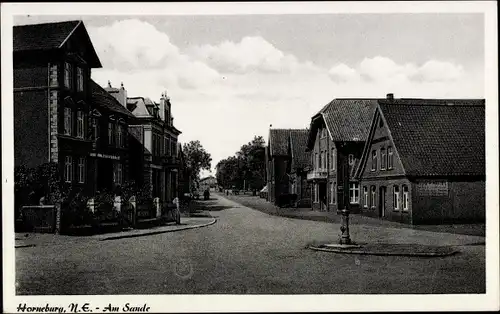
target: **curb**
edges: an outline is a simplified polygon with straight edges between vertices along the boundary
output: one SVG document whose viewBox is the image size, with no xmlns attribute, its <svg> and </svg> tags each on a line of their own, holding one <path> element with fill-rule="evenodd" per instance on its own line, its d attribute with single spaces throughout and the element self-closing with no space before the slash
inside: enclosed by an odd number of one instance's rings
<svg viewBox="0 0 500 314">
<path fill-rule="evenodd" d="M 418 257 L 438 257 L 451 256 L 460 252 L 456 250 L 451 250 L 450 252 L 442 253 L 431 252 L 411 253 L 383 252 L 359 250 L 339 249 L 330 249 L 311 246 L 306 247 L 312 250 L 319 251 L 336 253 L 345 254 L 370 255 L 381 256 L 395 256 Z"/>
<path fill-rule="evenodd" d="M 15 245 L 15 248 L 21 248 L 30 247 L 34 247 L 37 245 L 33 244 L 24 244 L 20 245 Z"/>
<path fill-rule="evenodd" d="M 171 229 L 156 231 L 152 231 L 143 233 L 135 234 L 127 234 L 115 236 L 112 236 L 104 238 L 99 239 L 99 241 L 103 241 L 120 239 L 127 238 L 139 237 L 144 236 L 160 234 L 165 233 L 174 232 L 192 229 L 204 227 L 215 224 L 218 220 L 214 217 L 213 220 L 207 223 L 183 227 L 175 229 Z"/>
</svg>

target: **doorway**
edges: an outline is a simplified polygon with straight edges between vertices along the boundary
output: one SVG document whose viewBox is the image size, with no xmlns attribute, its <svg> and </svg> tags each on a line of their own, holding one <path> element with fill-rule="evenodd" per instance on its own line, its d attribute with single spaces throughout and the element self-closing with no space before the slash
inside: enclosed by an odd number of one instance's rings
<svg viewBox="0 0 500 314">
<path fill-rule="evenodd" d="M 319 192 L 320 210 L 322 211 L 326 211 L 328 210 L 327 201 L 327 184 L 325 183 L 319 183 Z"/>
<path fill-rule="evenodd" d="M 385 217 L 386 205 L 386 192 L 387 188 L 385 186 L 381 186 L 379 189 L 379 217 Z"/>
</svg>

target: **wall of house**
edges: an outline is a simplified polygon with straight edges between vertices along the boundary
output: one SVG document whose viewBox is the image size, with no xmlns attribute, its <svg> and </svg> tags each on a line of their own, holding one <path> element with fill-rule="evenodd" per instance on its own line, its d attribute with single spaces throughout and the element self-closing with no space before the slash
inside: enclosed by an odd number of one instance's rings
<svg viewBox="0 0 500 314">
<path fill-rule="evenodd" d="M 273 187 L 274 191 L 274 203 L 278 200 L 280 195 L 287 194 L 289 190 L 289 178 L 287 174 L 288 162 L 287 157 L 281 156 L 274 156 L 273 159 L 274 167 L 273 165 L 274 179 L 274 183 Z"/>
<path fill-rule="evenodd" d="M 414 198 L 413 187 L 412 183 L 406 177 L 388 178 L 381 177 L 381 178 L 362 179 L 360 186 L 360 200 L 359 213 L 366 216 L 374 217 L 392 221 L 411 224 L 413 208 L 412 199 Z M 408 210 L 403 210 L 403 186 L 408 187 Z M 385 209 L 382 213 L 381 202 L 381 187 L 385 187 Z M 394 191 L 396 185 L 399 190 L 398 196 L 399 202 L 398 209 L 395 205 L 395 195 Z M 372 203 L 371 193 L 373 186 L 375 189 L 375 204 Z M 368 195 L 368 199 L 366 201 L 364 194 L 364 188 L 366 187 Z"/>
<path fill-rule="evenodd" d="M 413 185 L 413 224 L 434 223 L 461 222 L 469 223 L 473 222 L 484 221 L 485 217 L 485 180 L 479 180 L 471 181 L 466 178 L 461 178 L 450 180 L 418 180 Z"/>
<path fill-rule="evenodd" d="M 33 91 L 14 91 L 14 160 L 15 166 L 23 165 L 29 167 L 34 167 L 49 162 L 49 120 L 48 109 L 49 103 L 47 90 L 35 90 Z"/>
</svg>

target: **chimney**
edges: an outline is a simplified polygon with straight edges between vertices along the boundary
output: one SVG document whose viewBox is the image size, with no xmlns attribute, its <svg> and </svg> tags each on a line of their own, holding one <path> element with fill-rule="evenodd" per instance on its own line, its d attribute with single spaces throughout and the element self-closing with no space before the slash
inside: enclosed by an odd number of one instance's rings
<svg viewBox="0 0 500 314">
<path fill-rule="evenodd" d="M 165 112 L 167 105 L 167 99 L 166 92 L 162 92 L 160 100 L 159 109 L 159 115 L 161 120 L 164 121 L 165 121 L 166 111 Z"/>
<path fill-rule="evenodd" d="M 108 79 L 108 87 L 104 89 L 117 100 L 123 107 L 127 108 L 127 93 L 122 81 L 120 89 L 114 88 L 112 86 L 110 81 Z"/>
<path fill-rule="evenodd" d="M 392 93 L 388 93 L 386 98 L 389 100 L 393 100 L 394 98 L 394 94 Z"/>
</svg>

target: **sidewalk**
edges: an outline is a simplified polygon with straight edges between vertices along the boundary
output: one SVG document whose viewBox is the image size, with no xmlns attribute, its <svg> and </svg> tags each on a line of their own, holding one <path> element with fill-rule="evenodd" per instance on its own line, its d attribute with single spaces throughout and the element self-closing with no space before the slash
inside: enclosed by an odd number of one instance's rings
<svg viewBox="0 0 500 314">
<path fill-rule="evenodd" d="M 225 195 L 217 193 L 219 195 L 247 207 L 272 215 L 290 218 L 309 220 L 341 224 L 341 216 L 334 212 L 326 212 L 314 211 L 309 208 L 279 208 L 266 200 L 257 196 L 245 195 Z M 394 228 L 400 228 L 436 232 L 485 237 L 485 224 L 471 224 L 437 225 L 418 225 L 414 226 L 375 218 L 354 214 L 350 214 L 350 222 L 354 225 L 361 225 L 380 226 Z"/>
<path fill-rule="evenodd" d="M 70 243 L 81 243 L 95 241 L 100 241 L 151 235 L 163 233 L 180 231 L 185 230 L 204 227 L 214 224 L 217 220 L 214 218 L 186 218 L 182 217 L 180 226 L 174 223 L 170 223 L 166 225 L 147 229 L 133 229 L 126 231 L 88 236 L 72 236 L 41 233 L 15 233 L 15 247 L 18 248 L 40 246 L 66 245 Z"/>
</svg>

